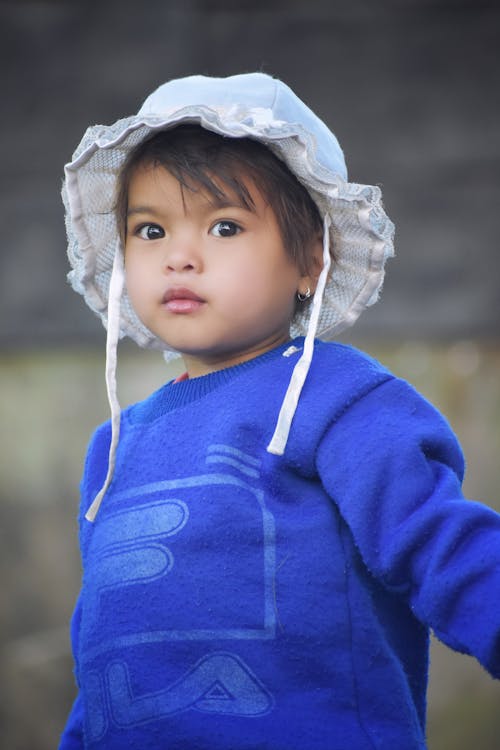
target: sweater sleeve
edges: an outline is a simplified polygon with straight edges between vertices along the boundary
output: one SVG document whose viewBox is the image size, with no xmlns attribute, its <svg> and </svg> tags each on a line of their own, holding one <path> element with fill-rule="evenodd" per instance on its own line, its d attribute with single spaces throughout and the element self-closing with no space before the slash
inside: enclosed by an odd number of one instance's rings
<svg viewBox="0 0 500 750">
<path fill-rule="evenodd" d="M 61 737 L 59 750 L 82 750 L 84 746 L 83 726 L 84 722 L 83 708 L 80 694 L 78 694 L 74 702 Z M 75 608 L 71 623 L 71 636 L 72 648 L 75 658 L 78 651 L 78 644 L 81 613 L 81 599 L 80 597 Z"/>
<path fill-rule="evenodd" d="M 460 448 L 447 423 L 432 406 L 403 381 L 392 379 L 377 387 L 353 404 L 327 429 L 317 453 L 317 466 L 323 485 L 338 507 L 365 564 L 373 576 L 388 589 L 404 597 L 418 619 L 433 630 L 440 639 L 455 650 L 475 656 L 493 676 L 500 678 L 500 515 L 484 505 L 464 499 L 461 489 L 464 467 Z"/>
<path fill-rule="evenodd" d="M 86 530 L 89 524 L 84 517 L 89 506 L 98 490 L 102 485 L 106 474 L 110 437 L 110 426 L 108 422 L 98 428 L 93 435 L 88 447 L 80 489 L 81 498 L 80 503 L 79 523 L 80 527 L 80 544 L 83 562 L 85 558 L 85 549 Z M 84 746 L 84 715 L 83 704 L 80 694 L 75 700 L 62 735 L 59 750 L 81 750 Z M 81 592 L 75 607 L 71 622 L 71 641 L 75 667 L 76 680 L 78 685 L 79 659 L 79 642 L 83 592 Z"/>
<path fill-rule="evenodd" d="M 70 713 L 60 741 L 59 750 L 83 750 L 84 746 L 83 733 L 83 711 L 79 694 L 74 702 L 72 709 Z"/>
</svg>

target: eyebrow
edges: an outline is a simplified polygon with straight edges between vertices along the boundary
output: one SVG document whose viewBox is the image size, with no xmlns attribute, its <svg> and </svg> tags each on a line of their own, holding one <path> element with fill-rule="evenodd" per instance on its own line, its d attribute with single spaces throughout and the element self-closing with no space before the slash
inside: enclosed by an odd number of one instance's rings
<svg viewBox="0 0 500 750">
<path fill-rule="evenodd" d="M 152 207 L 148 206 L 135 206 L 128 209 L 126 214 L 127 218 L 133 215 L 138 214 L 150 214 L 156 216 L 160 216 L 160 212 Z"/>
<path fill-rule="evenodd" d="M 243 201 L 220 198 L 221 199 L 214 198 L 214 201 L 207 201 L 207 213 L 211 210 L 222 210 L 228 208 L 237 208 L 254 213 L 252 207 L 244 205 Z M 126 218 L 139 214 L 148 214 L 157 217 L 162 217 L 162 211 L 151 206 L 143 205 L 133 206 L 127 210 Z"/>
<path fill-rule="evenodd" d="M 223 209 L 228 208 L 239 208 L 245 210 L 251 210 L 243 201 L 236 199 L 237 200 L 228 199 L 230 198 L 222 199 L 214 198 L 214 200 L 209 202 L 209 205 L 215 210 Z"/>
</svg>

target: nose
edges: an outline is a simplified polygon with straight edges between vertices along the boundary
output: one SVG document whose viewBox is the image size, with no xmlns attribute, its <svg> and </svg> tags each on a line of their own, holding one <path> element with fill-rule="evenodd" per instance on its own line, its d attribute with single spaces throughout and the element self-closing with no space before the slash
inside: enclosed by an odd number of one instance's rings
<svg viewBox="0 0 500 750">
<path fill-rule="evenodd" d="M 166 273 L 177 272 L 199 272 L 202 267 L 202 260 L 198 245 L 192 233 L 183 232 L 170 235 L 166 248 L 164 263 L 164 268 Z"/>
</svg>

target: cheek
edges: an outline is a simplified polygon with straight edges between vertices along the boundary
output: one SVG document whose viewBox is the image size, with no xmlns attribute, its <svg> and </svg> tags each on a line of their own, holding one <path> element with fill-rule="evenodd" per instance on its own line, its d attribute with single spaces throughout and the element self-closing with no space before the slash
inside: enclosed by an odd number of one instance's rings
<svg viewBox="0 0 500 750">
<path fill-rule="evenodd" d="M 223 283 L 225 288 L 225 298 L 236 315 L 250 315 L 265 319 L 269 318 L 284 320 L 292 318 L 295 310 L 295 296 L 298 282 L 294 274 L 282 268 L 268 268 L 264 272 L 255 265 L 237 277 L 233 276 L 226 277 Z"/>
<path fill-rule="evenodd" d="M 127 258 L 125 260 L 125 284 L 128 295 L 133 307 L 136 309 L 140 305 L 143 294 L 145 287 L 145 280 L 142 266 L 138 264 L 133 259 Z"/>
<path fill-rule="evenodd" d="M 130 298 L 133 294 L 135 275 L 133 264 L 126 256 L 125 261 L 125 285 Z"/>
</svg>

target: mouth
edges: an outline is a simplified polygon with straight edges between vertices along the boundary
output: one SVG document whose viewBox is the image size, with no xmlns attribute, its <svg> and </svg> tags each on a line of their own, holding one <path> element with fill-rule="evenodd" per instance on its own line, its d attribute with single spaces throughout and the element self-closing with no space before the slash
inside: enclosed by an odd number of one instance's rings
<svg viewBox="0 0 500 750">
<path fill-rule="evenodd" d="M 194 312 L 200 308 L 206 301 L 187 288 L 171 288 L 166 291 L 162 299 L 162 303 L 169 312 L 180 314 L 184 314 Z"/>
</svg>

